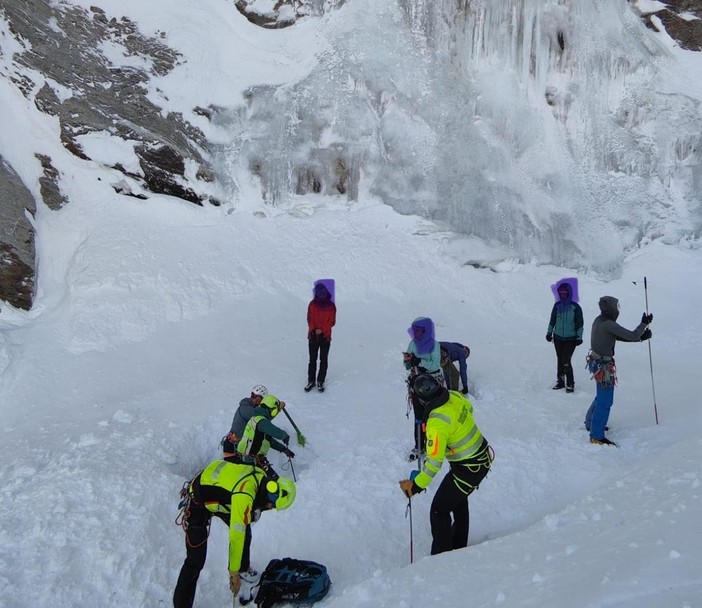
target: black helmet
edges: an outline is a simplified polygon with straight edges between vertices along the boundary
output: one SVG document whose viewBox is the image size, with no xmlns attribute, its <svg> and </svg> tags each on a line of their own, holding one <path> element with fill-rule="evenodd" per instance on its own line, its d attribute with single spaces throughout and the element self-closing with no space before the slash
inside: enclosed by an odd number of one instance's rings
<svg viewBox="0 0 702 608">
<path fill-rule="evenodd" d="M 432 400 L 440 394 L 442 388 L 436 378 L 428 374 L 422 374 L 416 377 L 412 385 L 414 391 L 420 401 L 425 402 Z"/>
</svg>

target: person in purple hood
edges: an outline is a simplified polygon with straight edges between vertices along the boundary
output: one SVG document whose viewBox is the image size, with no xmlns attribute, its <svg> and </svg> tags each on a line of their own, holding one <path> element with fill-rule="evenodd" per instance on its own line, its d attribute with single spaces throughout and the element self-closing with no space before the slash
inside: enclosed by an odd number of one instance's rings
<svg viewBox="0 0 702 608">
<path fill-rule="evenodd" d="M 584 326 L 582 309 L 574 297 L 572 284 L 564 280 L 557 286 L 557 293 L 558 299 L 552 309 L 546 336 L 547 342 L 553 342 L 557 358 L 557 379 L 553 389 L 557 390 L 565 388 L 567 393 L 574 393 L 574 376 L 571 361 L 575 348 L 582 344 L 583 324 Z"/>
<path fill-rule="evenodd" d="M 427 317 L 418 317 L 413 321 L 408 333 L 412 339 L 403 355 L 404 368 L 410 372 L 407 379 L 408 387 L 408 397 L 412 404 L 415 420 L 415 429 L 414 436 L 415 446 L 409 456 L 409 460 L 416 460 L 424 451 L 424 443 L 425 439 L 423 415 L 424 407 L 417 398 L 412 387 L 414 378 L 420 374 L 428 374 L 434 377 L 445 388 L 445 381 L 441 365 L 441 349 L 440 344 L 435 338 L 433 321 Z"/>
</svg>

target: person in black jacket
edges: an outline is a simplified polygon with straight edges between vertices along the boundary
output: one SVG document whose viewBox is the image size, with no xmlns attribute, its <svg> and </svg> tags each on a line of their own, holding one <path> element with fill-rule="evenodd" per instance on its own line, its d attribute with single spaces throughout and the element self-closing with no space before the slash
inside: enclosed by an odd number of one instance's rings
<svg viewBox="0 0 702 608">
<path fill-rule="evenodd" d="M 558 300 L 553 306 L 545 340 L 554 344 L 557 358 L 557 382 L 552 388 L 556 390 L 565 388 L 567 393 L 574 393 L 574 377 L 571 359 L 576 347 L 582 344 L 583 324 L 583 317 L 582 310 L 578 303 L 573 300 L 573 287 L 568 281 L 562 281 L 557 287 Z"/>
</svg>

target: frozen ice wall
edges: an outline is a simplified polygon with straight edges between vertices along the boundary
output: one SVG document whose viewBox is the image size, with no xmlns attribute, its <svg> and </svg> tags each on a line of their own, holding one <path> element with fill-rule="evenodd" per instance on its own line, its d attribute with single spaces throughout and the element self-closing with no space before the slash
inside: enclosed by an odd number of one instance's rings
<svg viewBox="0 0 702 608">
<path fill-rule="evenodd" d="M 700 153 L 702 125 L 699 96 L 687 95 L 676 61 L 660 35 L 646 29 L 627 0 L 348 0 L 320 17 L 318 27 L 329 43 L 317 68 L 304 81 L 274 90 L 252 89 L 241 107 L 219 115 L 234 137 L 224 150 L 225 172 L 242 196 L 257 192 L 269 203 L 282 205 L 299 194 L 343 195 L 354 201 L 368 191 L 403 212 L 417 213 L 448 222 L 453 229 L 499 243 L 510 257 L 608 271 L 616 268 L 624 252 L 649 238 L 664 237 L 673 241 L 698 229 L 702 176 Z"/>
</svg>

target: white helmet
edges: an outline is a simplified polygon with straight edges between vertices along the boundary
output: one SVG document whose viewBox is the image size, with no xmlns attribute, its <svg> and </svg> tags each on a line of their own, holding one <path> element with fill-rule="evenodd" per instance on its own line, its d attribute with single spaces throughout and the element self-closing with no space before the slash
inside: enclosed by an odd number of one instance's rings
<svg viewBox="0 0 702 608">
<path fill-rule="evenodd" d="M 252 394 L 257 396 L 264 397 L 268 394 L 268 390 L 267 389 L 264 385 L 258 384 L 253 387 L 251 391 Z"/>
</svg>

